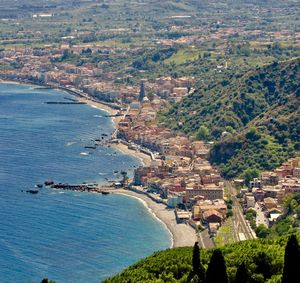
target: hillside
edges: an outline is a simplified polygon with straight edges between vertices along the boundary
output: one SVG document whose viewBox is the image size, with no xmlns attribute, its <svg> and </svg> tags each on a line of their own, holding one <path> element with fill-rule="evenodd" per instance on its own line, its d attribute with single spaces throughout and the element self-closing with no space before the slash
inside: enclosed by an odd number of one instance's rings
<svg viewBox="0 0 300 283">
<path fill-rule="evenodd" d="M 280 282 L 283 266 L 283 258 L 287 237 L 282 237 L 274 240 L 266 240 L 258 239 L 249 241 L 245 241 L 225 246 L 221 250 L 224 255 L 230 282 L 233 282 L 237 268 L 243 261 L 252 275 L 252 282 L 275 282 Z M 103 281 L 103 283 L 146 282 L 188 282 L 188 276 L 192 269 L 192 248 L 177 248 L 156 253 L 148 258 L 144 259 L 133 265 L 114 277 Z M 201 250 L 201 262 L 206 270 L 213 251 L 214 250 Z M 298 242 L 300 238 L 300 234 L 298 234 Z M 262 262 L 267 264 L 263 266 Z"/>
<path fill-rule="evenodd" d="M 210 156 L 211 162 L 221 166 L 222 175 L 229 178 L 242 174 L 248 168 L 269 170 L 279 165 L 289 157 L 294 155 L 300 148 L 300 110 L 299 103 L 300 93 L 299 82 L 300 76 L 299 72 L 300 58 L 289 61 L 267 65 L 243 74 L 233 74 L 220 83 L 212 83 L 207 86 L 200 86 L 198 91 L 172 107 L 164 116 L 163 121 L 169 121 L 173 129 L 180 130 L 202 139 L 219 141 L 212 148 Z"/>
</svg>

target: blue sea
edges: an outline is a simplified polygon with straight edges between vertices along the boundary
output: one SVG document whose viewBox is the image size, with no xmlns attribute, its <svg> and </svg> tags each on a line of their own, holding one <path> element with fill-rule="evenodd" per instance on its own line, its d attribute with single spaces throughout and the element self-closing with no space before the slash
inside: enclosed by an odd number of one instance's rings
<svg viewBox="0 0 300 283">
<path fill-rule="evenodd" d="M 140 161 L 113 148 L 99 146 L 95 149 L 88 149 L 84 147 L 93 144 L 92 140 L 113 133 L 113 124 L 103 111 L 84 105 L 57 105 L 44 103 L 50 101 L 68 101 L 72 96 L 60 90 L 42 89 L 29 85 L 2 83 L 0 87 L 0 283 L 39 282 L 46 277 L 57 282 L 88 283 L 98 282 L 117 273 L 134 262 L 157 251 L 170 247 L 171 241 L 169 233 L 163 225 L 136 199 L 116 194 L 105 195 L 86 193 L 56 191 L 44 188 L 37 194 L 33 195 L 21 191 L 34 188 L 35 185 L 49 179 L 59 182 L 77 183 L 82 182 L 103 182 L 122 177 L 115 172 L 124 170 L 131 174 Z"/>
</svg>

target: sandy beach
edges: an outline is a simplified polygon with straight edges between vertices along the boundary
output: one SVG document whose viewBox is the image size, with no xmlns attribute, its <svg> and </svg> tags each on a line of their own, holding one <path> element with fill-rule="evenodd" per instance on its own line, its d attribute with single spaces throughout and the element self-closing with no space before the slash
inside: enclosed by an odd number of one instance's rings
<svg viewBox="0 0 300 283">
<path fill-rule="evenodd" d="M 121 143 L 114 143 L 113 142 L 112 147 L 116 148 L 124 153 L 128 154 L 133 155 L 141 160 L 143 166 L 147 166 L 150 165 L 151 161 L 151 157 L 148 155 L 137 150 L 131 149 L 130 149 L 125 145 Z"/>
<path fill-rule="evenodd" d="M 179 225 L 176 221 L 175 214 L 173 209 L 168 209 L 164 204 L 160 204 L 155 202 L 145 195 L 133 192 L 128 190 L 122 189 L 116 189 L 113 193 L 123 194 L 128 196 L 137 198 L 143 202 L 151 211 L 157 218 L 165 224 L 172 235 L 173 243 L 172 247 L 193 246 L 197 239 L 196 232 L 190 225 L 180 223 Z"/>
<path fill-rule="evenodd" d="M 168 209 L 164 204 L 160 204 L 155 202 L 145 195 L 133 192 L 128 190 L 122 189 L 117 189 L 112 191 L 115 193 L 122 194 L 132 197 L 137 198 L 144 203 L 157 218 L 163 223 L 164 223 L 171 234 L 172 238 L 172 247 L 193 246 L 197 239 L 196 233 L 194 229 L 189 225 L 176 222 L 175 214 L 173 209 Z M 146 166 L 151 163 L 151 157 L 148 155 L 138 151 L 130 149 L 125 145 L 121 143 L 113 143 L 112 146 L 127 154 L 133 155 L 141 160 L 143 165 Z M 100 102 L 96 102 L 88 99 L 89 98 L 79 98 L 79 100 L 84 102 L 92 106 L 105 111 L 112 115 L 116 114 L 118 111 Z M 114 117 L 113 120 L 114 125 L 117 126 L 119 121 L 120 121 L 121 117 Z"/>
<path fill-rule="evenodd" d="M 173 209 L 169 209 L 163 204 L 157 203 L 144 194 L 140 194 L 135 192 L 123 189 L 114 189 L 108 188 L 111 192 L 125 195 L 139 199 L 161 222 L 165 224 L 171 235 L 172 239 L 172 247 L 193 246 L 197 239 L 196 233 L 194 229 L 190 226 L 186 224 L 178 224 L 176 220 L 174 211 Z M 112 143 L 111 145 L 124 153 L 133 155 L 141 160 L 143 165 L 146 166 L 150 164 L 151 160 L 150 156 L 139 151 L 138 150 L 130 149 L 125 144 L 119 143 Z M 110 115 L 114 115 L 119 111 L 112 108 L 105 104 L 91 100 L 88 96 L 84 97 L 80 97 L 76 96 L 77 99 L 93 107 L 97 108 L 106 112 Z M 116 117 L 112 117 L 112 121 L 116 127 L 123 116 L 118 116 Z M 1 82 L 10 83 L 19 83 L 21 82 L 9 81 L 3 81 Z"/>
<path fill-rule="evenodd" d="M 121 143 L 112 143 L 111 146 L 127 154 L 133 155 L 139 159 L 140 159 L 143 165 L 146 166 L 150 164 L 151 162 L 151 158 L 150 156 L 139 151 L 138 150 L 130 149 L 125 144 Z M 114 115 L 119 111 L 99 102 L 96 102 L 91 100 L 87 98 L 78 98 L 78 100 L 84 102 L 89 105 L 97 108 L 106 112 L 110 115 Z M 122 117 L 123 116 L 118 116 L 116 117 L 112 117 L 112 123 L 113 121 L 115 128 L 118 124 Z"/>
<path fill-rule="evenodd" d="M 88 97 L 84 98 L 83 97 L 75 96 L 77 99 L 77 100 L 85 103 L 89 105 L 104 111 L 108 113 L 110 115 L 114 115 L 119 111 L 117 110 L 112 108 L 107 105 L 100 102 L 97 102 L 90 99 Z M 120 118 L 121 116 L 117 117 L 112 117 L 115 119 L 112 119 L 114 124 L 116 125 L 118 123 L 118 119 L 115 118 Z M 72 94 L 71 92 L 70 94 Z"/>
</svg>

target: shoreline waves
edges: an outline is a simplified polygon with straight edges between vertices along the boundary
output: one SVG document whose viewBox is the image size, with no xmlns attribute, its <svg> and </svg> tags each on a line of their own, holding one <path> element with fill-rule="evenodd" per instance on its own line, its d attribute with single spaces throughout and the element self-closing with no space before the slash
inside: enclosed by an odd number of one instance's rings
<svg viewBox="0 0 300 283">
<path fill-rule="evenodd" d="M 172 209 L 168 210 L 164 204 L 159 204 L 152 200 L 146 195 L 140 194 L 129 190 L 121 189 L 112 190 L 113 193 L 125 195 L 129 197 L 133 197 L 138 199 L 148 208 L 150 213 L 164 224 L 169 232 L 172 236 L 171 237 L 172 244 L 171 248 L 181 247 L 188 246 L 193 246 L 197 240 L 195 229 L 187 224 L 177 223 L 174 211 Z"/>
<path fill-rule="evenodd" d="M 75 89 L 76 92 L 78 92 L 78 96 L 74 94 L 74 90 L 68 89 L 53 85 L 53 86 L 49 85 L 37 84 L 25 81 L 17 80 L 6 80 L 0 78 L 0 83 L 23 84 L 31 85 L 36 87 L 49 88 L 65 91 L 72 95 L 78 99 L 78 101 L 83 102 L 92 107 L 101 110 L 105 112 L 109 115 L 114 115 L 119 111 L 102 102 L 93 100 L 85 93 L 81 93 L 81 95 L 85 95 L 85 97 L 79 96 L 79 90 Z M 136 157 L 137 159 L 141 160 L 143 166 L 148 166 L 151 162 L 151 157 L 146 154 L 136 150 L 130 149 L 125 145 L 121 143 L 112 143 L 111 146 L 126 154 L 132 155 Z M 121 115 L 116 117 L 111 117 L 111 120 L 115 128 L 116 128 L 118 124 L 121 119 Z"/>
<path fill-rule="evenodd" d="M 164 224 L 170 234 L 171 241 L 172 245 L 171 247 L 193 246 L 197 239 L 195 229 L 190 226 L 186 224 L 177 223 L 175 215 L 174 210 L 168 210 L 164 204 L 160 204 L 150 199 L 147 195 L 143 195 L 135 192 L 123 189 L 115 189 L 110 191 L 117 194 L 122 194 L 131 197 L 135 198 L 143 203 L 148 210 L 150 214 Z M 50 87 L 54 89 L 59 89 L 65 91 L 74 96 L 80 101 L 85 103 L 90 106 L 106 112 L 110 115 L 115 115 L 118 111 L 109 106 L 98 101 L 97 102 L 93 100 L 87 95 L 83 97 L 76 96 L 72 90 L 68 90 L 64 88 L 60 88 L 59 86 L 41 85 L 28 82 L 5 80 L 1 79 L 0 82 L 7 83 L 12 83 L 31 84 L 34 86 Z M 143 166 L 151 164 L 151 159 L 149 155 L 130 149 L 125 145 L 121 143 L 113 143 L 111 146 L 126 154 L 132 155 L 141 160 L 143 165 Z M 112 117 L 112 122 L 116 128 L 121 118 L 120 116 L 116 117 Z"/>
<path fill-rule="evenodd" d="M 91 184 L 106 185 L 108 181 L 121 178 L 120 172 L 126 170 L 131 178 L 132 171 L 141 164 L 138 159 L 107 146 L 107 142 L 114 128 L 109 115 L 102 111 L 86 105 L 67 106 L 63 105 L 48 105 L 45 101 L 72 101 L 73 96 L 66 92 L 54 89 L 37 87 L 27 84 L 2 84 L 0 86 L 1 113 L 0 118 L 0 150 L 1 154 L 0 171 L 1 194 L 0 203 L 2 209 L 0 222 L 2 229 L 0 245 L 0 264 L 3 275 L 0 282 L 37 282 L 46 276 L 57 282 L 99 282 L 120 272 L 127 267 L 157 251 L 168 249 L 171 244 L 170 233 L 139 201 L 122 195 L 112 194 L 107 195 L 83 193 L 76 191 L 51 190 L 43 186 L 36 195 L 25 192 L 34 189 L 40 184 L 44 184 L 45 180 L 56 180 L 62 184 Z M 93 141 L 103 135 L 107 138 L 95 150 L 83 148 L 93 145 Z M 82 151 L 89 152 L 86 156 L 81 155 Z M 119 257 L 120 253 L 127 256 Z"/>
</svg>

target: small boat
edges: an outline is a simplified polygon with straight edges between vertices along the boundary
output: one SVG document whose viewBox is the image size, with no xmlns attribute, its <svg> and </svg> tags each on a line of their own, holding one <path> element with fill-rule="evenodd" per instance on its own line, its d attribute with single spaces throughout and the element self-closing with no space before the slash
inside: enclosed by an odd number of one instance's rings
<svg viewBox="0 0 300 283">
<path fill-rule="evenodd" d="M 96 146 L 85 146 L 85 148 L 94 149 L 96 149 Z"/>
<path fill-rule="evenodd" d="M 26 193 L 36 194 L 40 191 L 35 189 L 30 189 L 25 191 L 27 192 Z"/>
<path fill-rule="evenodd" d="M 101 193 L 104 195 L 108 195 L 110 193 L 107 191 L 102 191 Z"/>
<path fill-rule="evenodd" d="M 43 187 L 43 184 L 37 184 L 36 187 L 41 188 Z"/>
</svg>

